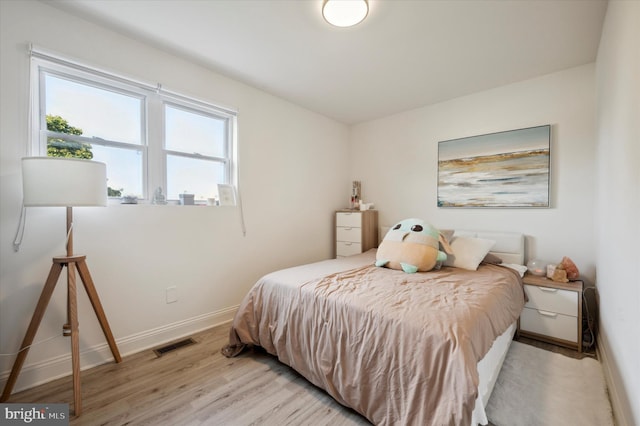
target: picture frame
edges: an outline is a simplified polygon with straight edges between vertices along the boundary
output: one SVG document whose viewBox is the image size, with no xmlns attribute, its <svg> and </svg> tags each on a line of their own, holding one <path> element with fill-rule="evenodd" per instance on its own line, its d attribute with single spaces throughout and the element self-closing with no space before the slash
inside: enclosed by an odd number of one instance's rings
<svg viewBox="0 0 640 426">
<path fill-rule="evenodd" d="M 218 184 L 218 193 L 220 206 L 236 206 L 236 201 L 235 188 L 233 185 L 225 184 Z"/>
<path fill-rule="evenodd" d="M 551 125 L 539 126 L 443 141 L 438 142 L 438 176 L 437 203 L 438 207 L 491 208 L 549 208 L 549 203 Z"/>
</svg>

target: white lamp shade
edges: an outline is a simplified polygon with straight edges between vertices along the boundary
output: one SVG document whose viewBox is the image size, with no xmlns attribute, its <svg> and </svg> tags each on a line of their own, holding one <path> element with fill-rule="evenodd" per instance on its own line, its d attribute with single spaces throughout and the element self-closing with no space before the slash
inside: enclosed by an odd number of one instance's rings
<svg viewBox="0 0 640 426">
<path fill-rule="evenodd" d="M 104 163 L 89 160 L 49 157 L 27 157 L 22 159 L 23 191 L 23 206 L 107 206 L 107 188 L 106 167 Z"/>
</svg>

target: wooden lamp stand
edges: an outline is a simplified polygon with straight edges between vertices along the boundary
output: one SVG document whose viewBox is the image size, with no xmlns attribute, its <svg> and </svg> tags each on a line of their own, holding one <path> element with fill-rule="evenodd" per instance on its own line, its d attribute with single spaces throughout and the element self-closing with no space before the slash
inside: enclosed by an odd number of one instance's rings
<svg viewBox="0 0 640 426">
<path fill-rule="evenodd" d="M 9 399 L 22 367 L 62 271 L 63 267 L 67 267 L 67 323 L 63 327 L 63 335 L 71 337 L 72 370 L 74 402 L 74 415 L 79 416 L 82 411 L 80 371 L 79 328 L 77 309 L 77 292 L 75 271 L 77 270 L 112 353 L 116 363 L 121 362 L 121 357 L 85 260 L 86 256 L 73 254 L 72 207 L 67 207 L 67 255 L 54 257 L 52 266 L 24 338 L 1 397 L 0 402 L 4 402 Z"/>
</svg>

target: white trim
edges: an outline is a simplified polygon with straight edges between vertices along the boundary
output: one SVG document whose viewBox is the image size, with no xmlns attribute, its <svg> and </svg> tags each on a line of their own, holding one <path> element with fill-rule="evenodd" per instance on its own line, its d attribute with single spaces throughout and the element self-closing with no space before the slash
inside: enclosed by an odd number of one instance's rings
<svg viewBox="0 0 640 426">
<path fill-rule="evenodd" d="M 200 108 L 204 107 L 215 110 L 218 113 L 234 116 L 238 114 L 238 109 L 231 107 L 212 103 L 208 101 L 185 95 L 163 88 L 161 83 L 156 83 L 142 80 L 120 74 L 111 70 L 89 65 L 84 62 L 39 46 L 30 43 L 29 48 L 29 55 L 33 58 L 38 58 L 79 71 L 84 72 L 123 84 L 133 86 L 146 91 L 150 91 L 181 103 L 188 103 Z"/>
<path fill-rule="evenodd" d="M 233 306 L 214 312 L 208 313 L 148 330 L 115 340 L 123 357 L 137 353 L 176 339 L 216 326 L 231 322 L 239 306 Z M 71 355 L 69 353 L 53 357 L 44 361 L 27 365 L 22 369 L 14 389 L 13 393 L 46 383 L 71 374 Z M 113 358 L 106 342 L 81 350 L 81 369 L 85 370 L 95 366 L 111 362 Z M 9 376 L 10 370 L 3 372 L 0 378 L 4 384 Z"/>
<path fill-rule="evenodd" d="M 156 92 L 158 85 L 118 74 L 111 71 L 88 65 L 83 62 L 36 45 L 29 44 L 29 53 L 32 58 L 36 58 L 43 59 L 50 62 L 80 71 L 86 72 L 124 84 L 134 86 L 140 89 Z"/>
<path fill-rule="evenodd" d="M 234 108 L 212 103 L 195 97 L 182 95 L 176 92 L 165 89 L 158 83 L 158 93 L 170 102 L 176 103 L 179 105 L 190 105 L 200 110 L 203 108 L 208 109 L 219 115 L 224 115 L 230 117 L 234 117 L 238 115 L 238 110 Z"/>
<path fill-rule="evenodd" d="M 630 407 L 627 406 L 620 394 L 624 394 L 623 385 L 615 378 L 620 376 L 620 374 L 616 374 L 617 370 L 613 358 L 608 354 L 612 353 L 602 328 L 598 329 L 597 350 L 598 358 L 601 362 L 610 400 L 612 407 L 614 417 L 614 421 L 617 426 L 631 426 L 632 413 Z"/>
</svg>

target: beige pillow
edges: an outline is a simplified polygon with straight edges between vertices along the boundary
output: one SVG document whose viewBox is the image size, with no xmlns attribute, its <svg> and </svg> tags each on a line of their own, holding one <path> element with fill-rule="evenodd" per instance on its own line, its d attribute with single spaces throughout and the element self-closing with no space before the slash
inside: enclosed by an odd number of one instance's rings
<svg viewBox="0 0 640 426">
<path fill-rule="evenodd" d="M 469 270 L 477 270 L 480 263 L 495 244 L 495 241 L 478 238 L 464 237 L 456 237 L 454 236 L 449 243 L 454 254 L 448 256 L 443 265 Z"/>
</svg>

